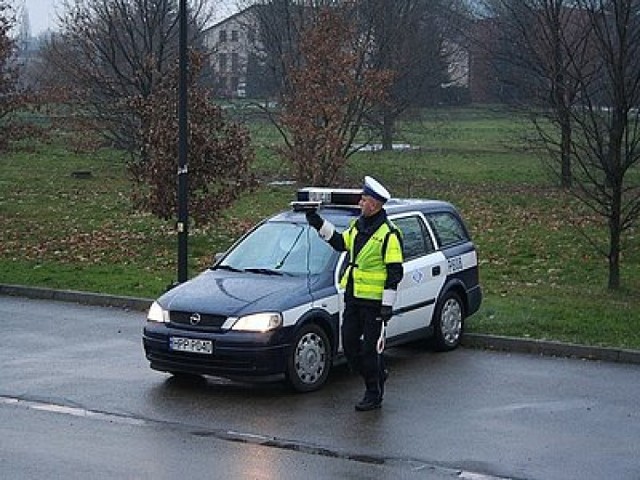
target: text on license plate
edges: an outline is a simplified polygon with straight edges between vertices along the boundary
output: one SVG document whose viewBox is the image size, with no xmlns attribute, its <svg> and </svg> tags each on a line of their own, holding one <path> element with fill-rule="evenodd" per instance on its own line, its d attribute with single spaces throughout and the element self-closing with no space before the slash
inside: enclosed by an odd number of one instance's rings
<svg viewBox="0 0 640 480">
<path fill-rule="evenodd" d="M 180 337 L 170 337 L 169 348 L 174 351 L 190 352 L 204 354 L 213 354 L 213 342 L 210 340 L 193 339 Z"/>
</svg>

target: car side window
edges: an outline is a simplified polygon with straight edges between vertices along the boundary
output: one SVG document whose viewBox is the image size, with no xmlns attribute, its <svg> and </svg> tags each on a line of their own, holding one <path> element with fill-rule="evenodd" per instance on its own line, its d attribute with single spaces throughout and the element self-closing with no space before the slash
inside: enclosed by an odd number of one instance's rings
<svg viewBox="0 0 640 480">
<path fill-rule="evenodd" d="M 428 220 L 434 231 L 441 248 L 469 240 L 468 234 L 458 218 L 447 212 L 428 214 Z"/>
<path fill-rule="evenodd" d="M 411 216 L 394 219 L 393 223 L 399 228 L 402 233 L 403 255 L 405 261 L 425 255 L 434 251 L 434 247 L 432 243 L 431 238 L 422 219 L 417 216 Z"/>
</svg>

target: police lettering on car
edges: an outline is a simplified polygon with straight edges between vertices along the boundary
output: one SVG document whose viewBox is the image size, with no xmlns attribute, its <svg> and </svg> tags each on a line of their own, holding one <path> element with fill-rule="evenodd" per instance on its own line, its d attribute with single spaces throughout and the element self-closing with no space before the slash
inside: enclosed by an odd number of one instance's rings
<svg viewBox="0 0 640 480">
<path fill-rule="evenodd" d="M 326 381 L 332 365 L 343 358 L 342 340 L 340 335 L 344 298 L 340 280 L 349 263 L 347 254 L 334 251 L 307 222 L 304 211 L 313 207 L 340 232 L 361 214 L 358 205 L 362 190 L 309 187 L 299 190 L 292 208 L 262 221 L 242 237 L 209 268 L 190 280 L 173 288 L 152 303 L 143 332 L 144 351 L 152 369 L 178 375 L 211 375 L 228 377 L 285 379 L 295 390 L 303 392 L 319 389 Z M 393 318 L 386 330 L 386 347 L 422 338 L 439 350 L 452 350 L 460 344 L 466 318 L 478 310 L 482 298 L 475 247 L 458 211 L 450 203 L 434 200 L 389 198 L 384 207 L 390 220 L 402 235 L 403 272 L 393 307 Z"/>
</svg>

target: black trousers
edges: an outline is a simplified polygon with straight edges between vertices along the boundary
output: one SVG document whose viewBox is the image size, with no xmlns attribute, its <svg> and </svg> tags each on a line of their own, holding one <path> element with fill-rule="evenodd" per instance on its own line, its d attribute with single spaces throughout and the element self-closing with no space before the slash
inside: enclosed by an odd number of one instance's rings
<svg viewBox="0 0 640 480">
<path fill-rule="evenodd" d="M 342 332 L 342 337 L 344 353 L 351 369 L 363 377 L 366 389 L 364 397 L 368 400 L 381 400 L 382 394 L 382 380 L 385 367 L 383 356 L 377 353 L 376 347 L 383 323 L 378 319 L 380 314 L 380 306 L 365 305 L 347 301 L 343 317 Z"/>
</svg>

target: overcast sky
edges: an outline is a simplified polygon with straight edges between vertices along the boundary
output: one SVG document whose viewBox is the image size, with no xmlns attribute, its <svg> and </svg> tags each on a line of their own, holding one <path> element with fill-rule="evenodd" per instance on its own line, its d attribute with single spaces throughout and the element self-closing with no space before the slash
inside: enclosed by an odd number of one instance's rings
<svg viewBox="0 0 640 480">
<path fill-rule="evenodd" d="M 29 16 L 31 32 L 32 36 L 37 36 L 48 29 L 56 30 L 57 26 L 56 7 L 60 8 L 61 0 L 19 0 L 16 3 L 24 1 L 26 5 Z M 237 10 L 237 2 L 234 0 L 228 0 L 224 1 L 216 0 L 214 4 L 218 10 L 221 10 L 220 19 L 224 18 Z M 230 6 L 217 8 L 225 4 Z"/>
<path fill-rule="evenodd" d="M 56 22 L 54 5 L 59 2 L 57 0 L 25 0 L 29 16 L 31 31 L 32 35 L 36 36 L 48 29 L 55 29 Z"/>
</svg>

